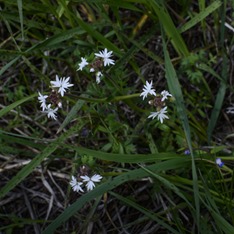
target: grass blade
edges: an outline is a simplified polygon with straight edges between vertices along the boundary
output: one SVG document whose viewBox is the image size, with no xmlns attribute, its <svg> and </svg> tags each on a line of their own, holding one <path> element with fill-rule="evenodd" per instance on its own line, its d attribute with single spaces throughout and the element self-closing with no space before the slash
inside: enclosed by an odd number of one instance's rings
<svg viewBox="0 0 234 234">
<path fill-rule="evenodd" d="M 222 106 L 223 102 L 226 93 L 228 74 L 228 60 L 227 56 L 224 51 L 224 41 L 225 29 L 226 1 L 224 1 L 222 12 L 220 34 L 220 44 L 222 51 L 221 50 L 223 57 L 222 70 L 221 74 L 222 80 L 220 83 L 220 87 L 217 94 L 214 106 L 208 126 L 207 132 L 208 136 L 208 141 L 210 144 L 212 134 L 217 122 Z"/>
<path fill-rule="evenodd" d="M 93 29 L 93 27 L 92 27 L 83 21 L 82 19 L 78 18 L 77 19 L 77 20 L 79 24 L 85 31 L 89 33 L 90 36 L 94 37 L 97 41 L 101 42 L 104 46 L 110 50 L 111 50 L 117 54 L 122 54 L 120 50 L 120 49 L 107 39 L 101 34 Z"/>
<path fill-rule="evenodd" d="M 75 149 L 80 155 L 84 154 L 103 160 L 115 162 L 128 163 L 132 163 L 149 162 L 153 162 L 156 160 L 166 160 L 178 158 L 184 158 L 184 156 L 181 156 L 177 154 L 168 152 L 169 153 L 165 153 L 145 154 L 123 154 L 109 153 L 93 150 L 82 147 L 67 146 L 70 148 Z"/>
<path fill-rule="evenodd" d="M 144 207 L 143 207 L 129 199 L 121 196 L 115 193 L 111 192 L 109 193 L 119 200 L 125 203 L 129 206 L 131 206 L 138 210 L 144 214 L 151 219 L 155 221 L 160 225 L 170 231 L 170 233 L 180 234 L 181 233 L 177 231 L 170 225 L 169 225 L 162 220 L 156 213 L 151 212 L 148 210 L 144 209 Z"/>
<path fill-rule="evenodd" d="M 194 26 L 198 23 L 205 19 L 207 16 L 219 8 L 222 4 L 222 2 L 218 0 L 212 3 L 206 8 L 201 12 L 199 13 L 186 23 L 180 28 L 179 32 L 181 33 L 186 31 Z"/>
<path fill-rule="evenodd" d="M 33 95 L 26 97 L 11 104 L 0 111 L 0 118 L 4 115 L 11 111 L 11 110 L 25 102 L 30 100 L 37 96 L 37 94 L 33 94 Z"/>
<path fill-rule="evenodd" d="M 62 130 L 63 129 L 68 125 L 77 114 L 77 112 L 81 109 L 85 102 L 85 100 L 82 100 L 80 98 L 72 108 L 71 111 L 70 111 L 61 125 L 58 130 L 57 133 L 61 132 Z M 89 96 L 82 94 L 81 97 L 87 98 Z"/>
<path fill-rule="evenodd" d="M 189 52 L 185 43 L 182 37 L 176 28 L 169 14 L 166 9 L 163 5 L 159 5 L 156 1 L 152 1 L 150 0 L 148 1 L 147 1 L 152 7 L 153 10 L 157 15 L 159 19 L 159 22 L 161 22 L 165 31 L 167 35 L 171 41 L 178 54 L 182 56 L 188 56 L 189 54 Z"/>
<path fill-rule="evenodd" d="M 195 163 L 192 147 L 190 128 L 188 120 L 185 109 L 184 101 L 182 92 L 180 84 L 177 75 L 173 66 L 170 59 L 168 51 L 166 47 L 165 38 L 164 39 L 164 34 L 162 31 L 164 58 L 165 56 L 165 65 L 167 82 L 169 87 L 169 89 L 172 94 L 175 98 L 175 101 L 177 109 L 178 115 L 182 123 L 183 127 L 186 137 L 188 146 L 190 150 L 192 159 L 192 171 L 193 181 L 194 195 L 196 210 L 196 214 L 198 230 L 199 230 L 200 209 L 199 200 L 199 196 L 198 198 L 199 192 L 198 181 Z"/>
<path fill-rule="evenodd" d="M 22 40 L 24 40 L 24 32 L 23 17 L 23 11 L 22 4 L 22 0 L 17 0 L 18 7 L 19 13 L 19 17 L 20 21 L 21 29 Z"/>
<path fill-rule="evenodd" d="M 19 60 L 21 56 L 17 56 L 17 57 L 13 59 L 13 60 L 9 62 L 0 69 L 0 75 L 1 75 L 11 67 L 14 63 L 18 61 L 18 58 Z"/>
<path fill-rule="evenodd" d="M 161 176 L 157 174 L 154 172 L 153 172 L 142 166 L 141 167 L 142 169 L 146 171 L 153 177 L 159 181 L 166 187 L 170 189 L 174 192 L 186 202 L 190 208 L 193 208 L 192 204 L 191 204 L 179 189 L 172 183 Z"/>
</svg>

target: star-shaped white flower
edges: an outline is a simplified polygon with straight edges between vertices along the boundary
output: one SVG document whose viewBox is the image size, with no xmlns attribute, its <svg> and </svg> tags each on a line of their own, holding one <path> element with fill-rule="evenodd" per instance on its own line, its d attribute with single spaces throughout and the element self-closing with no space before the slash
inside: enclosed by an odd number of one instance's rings
<svg viewBox="0 0 234 234">
<path fill-rule="evenodd" d="M 39 94 L 38 99 L 41 104 L 42 110 L 43 112 L 46 108 L 46 97 L 47 99 L 48 95 L 42 95 L 39 91 L 38 94 L 38 96 Z"/>
<path fill-rule="evenodd" d="M 98 71 L 96 74 L 96 83 L 99 84 L 101 80 L 101 76 L 102 78 L 103 76 L 102 72 Z"/>
<path fill-rule="evenodd" d="M 56 113 L 57 114 L 58 107 L 54 109 L 51 108 L 51 104 L 49 104 L 46 108 L 44 112 L 45 113 L 47 114 L 48 118 L 51 118 L 55 120 L 57 119 Z"/>
<path fill-rule="evenodd" d="M 224 164 L 220 158 L 217 158 L 216 160 L 216 164 L 220 167 L 222 167 Z"/>
<path fill-rule="evenodd" d="M 158 121 L 159 119 L 162 124 L 164 120 L 165 119 L 169 119 L 169 117 L 164 113 L 167 113 L 166 108 L 167 110 L 167 106 L 165 107 L 159 111 L 157 112 L 151 112 L 151 113 L 148 117 L 148 118 L 152 118 L 153 119 L 157 117 Z"/>
<path fill-rule="evenodd" d="M 58 93 L 60 93 L 62 97 L 63 95 L 64 97 L 64 94 L 69 87 L 73 86 L 73 84 L 70 84 L 69 81 L 70 77 L 64 78 L 66 77 L 64 77 L 60 79 L 58 76 L 59 75 L 56 75 L 56 79 L 57 80 L 53 81 L 50 82 L 53 88 L 58 88 Z"/>
<path fill-rule="evenodd" d="M 82 176 L 80 176 L 86 184 L 87 189 L 88 191 L 93 190 L 94 186 L 95 188 L 95 183 L 93 182 L 100 182 L 102 178 L 103 177 L 97 174 L 93 175 L 92 177 L 86 176 L 88 175 Z"/>
<path fill-rule="evenodd" d="M 113 52 L 111 51 L 107 52 L 109 51 L 105 48 L 103 51 L 99 51 L 99 53 L 95 53 L 96 56 L 102 58 L 103 58 L 104 64 L 104 66 L 114 65 L 115 63 L 116 62 L 112 59 L 109 58 L 111 57 Z"/>
<path fill-rule="evenodd" d="M 169 97 L 173 97 L 172 96 L 168 91 L 165 90 L 161 92 L 162 97 L 161 101 L 163 102 L 165 100 Z"/>
<path fill-rule="evenodd" d="M 83 183 L 82 182 L 78 182 L 76 178 L 73 176 L 72 175 L 72 180 L 70 182 L 71 188 L 72 186 L 73 191 L 77 192 L 82 191 L 80 192 L 84 192 L 81 186 Z"/>
<path fill-rule="evenodd" d="M 89 64 L 85 58 L 81 57 L 81 63 L 77 64 L 79 65 L 79 69 L 78 67 L 77 71 L 80 70 L 82 71 L 83 68 Z"/>
<path fill-rule="evenodd" d="M 146 83 L 143 88 L 143 92 L 139 95 L 142 96 L 143 96 L 143 101 L 145 98 L 145 96 L 146 98 L 148 94 L 150 94 L 156 96 L 155 89 L 152 89 L 152 85 L 153 85 L 151 80 L 150 84 L 147 80 Z"/>
</svg>

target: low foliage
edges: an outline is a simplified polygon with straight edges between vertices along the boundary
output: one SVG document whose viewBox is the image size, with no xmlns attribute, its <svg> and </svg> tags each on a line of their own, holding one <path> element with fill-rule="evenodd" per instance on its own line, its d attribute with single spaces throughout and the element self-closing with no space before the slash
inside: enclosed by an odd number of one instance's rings
<svg viewBox="0 0 234 234">
<path fill-rule="evenodd" d="M 22 0 L 0 1 L 1 35 L 0 52 L 1 64 L 0 145 L 1 174 L 0 187 L 0 232 L 5 233 L 159 233 L 234 233 L 233 196 L 233 101 L 233 57 L 234 27 L 232 20 L 234 3 L 224 0 L 200 1 L 108 0 L 42 0 L 38 1 Z"/>
</svg>

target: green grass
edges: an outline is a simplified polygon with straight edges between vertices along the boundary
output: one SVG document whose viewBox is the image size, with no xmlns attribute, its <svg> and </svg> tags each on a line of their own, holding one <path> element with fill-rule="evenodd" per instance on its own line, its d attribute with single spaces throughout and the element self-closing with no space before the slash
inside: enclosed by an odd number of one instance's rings
<svg viewBox="0 0 234 234">
<path fill-rule="evenodd" d="M 234 233 L 233 198 L 233 114 L 226 114 L 226 108 L 231 106 L 233 93 L 232 80 L 232 70 L 233 58 L 232 45 L 234 40 L 233 33 L 225 24 L 233 25 L 231 18 L 233 4 L 227 1 L 214 0 L 209 2 L 201 0 L 197 1 L 107 0 L 71 1 L 59 0 L 21 1 L 21 0 L 0 1 L 1 36 L 0 49 L 1 100 L 0 119 L 1 123 L 0 138 L 0 170 L 1 174 L 0 187 L 0 230 L 5 233 L 61 233 L 145 233 Z M 39 92 L 50 95 L 50 81 L 55 80 L 56 75 L 69 78 L 74 86 L 69 88 L 62 99 L 62 108 L 58 110 L 58 120 L 49 119 L 42 113 L 37 97 Z M 152 81 L 157 94 L 166 89 L 174 96 L 166 102 L 168 118 L 161 123 L 156 119 L 149 119 L 150 112 L 156 111 L 159 106 L 149 105 L 148 101 L 153 98 L 148 97 L 143 100 L 140 94 L 146 81 Z M 102 71 L 104 75 L 99 85 L 95 80 L 95 73 L 90 73 L 87 67 L 81 71 L 77 71 L 82 56 L 90 63 L 97 53 L 105 48 L 113 52 L 114 66 L 105 67 Z M 100 174 L 103 178 L 91 192 L 75 193 L 69 184 L 71 176 L 79 177 L 85 168 L 92 174 Z M 215 163 L 216 158 L 221 158 L 225 165 L 221 168 Z M 184 150 L 190 150 L 189 156 L 184 154 Z"/>
</svg>

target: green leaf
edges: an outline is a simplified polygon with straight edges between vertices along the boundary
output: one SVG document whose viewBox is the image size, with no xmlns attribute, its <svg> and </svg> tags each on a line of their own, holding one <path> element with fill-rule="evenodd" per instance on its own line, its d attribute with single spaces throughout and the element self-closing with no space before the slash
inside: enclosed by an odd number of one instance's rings
<svg viewBox="0 0 234 234">
<path fill-rule="evenodd" d="M 45 148 L 45 146 L 42 139 L 30 137 L 31 136 L 26 136 L 9 132 L 7 132 L 0 130 L 0 139 L 2 139 L 6 142 L 9 142 L 16 143 L 20 144 L 24 146 L 28 146 L 41 150 Z"/>
<path fill-rule="evenodd" d="M 14 63 L 18 61 L 18 58 L 19 60 L 21 56 L 17 56 L 17 57 L 13 59 L 13 60 L 9 62 L 0 69 L 0 75 L 1 75 L 11 67 Z"/>
<path fill-rule="evenodd" d="M 222 2 L 218 0 L 213 2 L 210 5 L 201 12 L 199 13 L 195 16 L 182 26 L 179 30 L 180 33 L 184 32 L 191 28 L 204 19 L 210 14 L 214 11 L 218 9 L 222 4 Z"/>
<path fill-rule="evenodd" d="M 219 214 L 212 210 L 210 212 L 214 219 L 216 224 L 220 226 L 219 227 L 225 232 L 223 233 L 230 234 L 234 233 L 234 229 L 233 225 L 232 225 L 228 222 Z"/>
<path fill-rule="evenodd" d="M 22 4 L 22 0 L 17 0 L 18 7 L 19 13 L 20 22 L 21 28 L 22 40 L 24 40 L 24 27 L 23 24 L 24 26 L 23 21 L 23 13 Z"/>
<path fill-rule="evenodd" d="M 226 9 L 226 2 L 225 0 L 222 8 L 221 21 L 220 43 L 221 51 L 221 55 L 223 59 L 222 66 L 221 76 L 222 80 L 221 79 L 220 85 L 216 98 L 208 126 L 207 132 L 208 136 L 208 142 L 210 143 L 213 131 L 215 128 L 223 103 L 226 92 L 228 75 L 229 69 L 228 70 L 229 61 L 225 51 L 224 39 L 225 37 L 225 28 L 224 23 L 225 25 Z"/>
<path fill-rule="evenodd" d="M 57 132 L 58 133 L 62 131 L 62 129 L 64 129 L 67 125 L 68 124 L 71 122 L 74 117 L 78 115 L 78 111 L 81 109 L 85 102 L 85 100 L 79 99 L 76 103 L 72 108 L 71 110 L 67 115 L 65 119 L 59 128 Z M 84 94 L 82 94 L 81 97 L 86 98 L 88 98 L 88 96 Z"/>
<path fill-rule="evenodd" d="M 136 4 L 135 6 L 133 2 L 132 4 L 124 1 L 110 1 L 108 2 L 109 6 L 113 7 L 124 8 L 122 9 L 127 9 L 138 12 L 142 12 L 142 10 L 141 9 L 136 7 Z"/>
<path fill-rule="evenodd" d="M 26 49 L 26 53 L 40 49 L 44 49 L 52 47 L 75 36 L 76 35 L 80 35 L 84 33 L 84 31 L 79 27 L 75 27 L 77 28 L 70 29 L 60 33 L 55 34 L 57 35 L 52 36 L 49 38 L 43 41 L 36 44 L 27 50 Z"/>
<path fill-rule="evenodd" d="M 121 55 L 122 53 L 120 49 L 107 39 L 101 34 L 93 29 L 93 27 L 83 21 L 82 19 L 78 18 L 77 19 L 77 20 L 80 26 L 87 32 L 88 32 L 90 36 L 91 36 L 101 43 L 107 48 L 110 50 L 114 51 L 116 54 Z"/>
<path fill-rule="evenodd" d="M 108 161 L 118 162 L 131 163 L 149 162 L 153 162 L 156 160 L 166 160 L 178 158 L 183 158 L 185 157 L 174 153 L 165 153 L 145 154 L 122 154 L 108 153 L 100 151 L 93 150 L 82 147 L 70 146 L 69 147 L 68 145 L 64 147 L 68 147 L 75 150 L 80 154 L 88 155 L 96 158 Z"/>
<path fill-rule="evenodd" d="M 193 151 L 192 146 L 191 136 L 189 123 L 188 120 L 186 113 L 186 108 L 185 108 L 183 96 L 180 84 L 175 70 L 170 59 L 168 49 L 167 51 L 163 30 L 162 32 L 163 44 L 163 48 L 165 60 L 166 77 L 170 92 L 174 96 L 177 109 L 178 115 L 182 123 L 186 138 L 189 149 L 191 154 L 192 160 L 192 172 L 193 180 L 194 196 L 196 208 L 196 215 L 198 228 L 199 230 L 200 209 L 199 198 L 198 196 L 199 192 L 198 181 L 195 163 Z"/>
<path fill-rule="evenodd" d="M 187 203 L 190 207 L 191 208 L 193 208 L 192 204 L 191 204 L 179 189 L 172 183 L 166 179 L 159 175 L 142 166 L 141 167 L 142 169 L 148 172 L 151 176 L 155 178 L 159 181 L 166 187 L 173 191 Z"/>
<path fill-rule="evenodd" d="M 170 233 L 180 234 L 180 232 L 176 231 L 173 227 L 172 229 L 172 225 L 168 225 L 165 221 L 164 223 L 163 216 L 160 220 L 160 215 L 156 213 L 152 212 L 148 210 L 136 203 L 131 200 L 121 196 L 113 192 L 110 192 L 110 194 L 117 198 L 119 200 L 125 203 L 129 206 L 131 206 L 136 209 L 140 211 L 140 212 L 144 214 L 152 220 L 156 221 L 159 225 L 163 227 L 169 231 L 170 231 Z"/>
<path fill-rule="evenodd" d="M 11 111 L 13 109 L 25 102 L 30 100 L 37 96 L 36 92 L 35 94 L 32 95 L 24 98 L 13 103 L 1 110 L 0 111 L 0 118 L 4 115 Z"/>
<path fill-rule="evenodd" d="M 163 2 L 161 6 L 157 1 L 148 0 L 147 3 L 152 6 L 153 12 L 155 12 L 157 14 L 159 22 L 161 23 L 169 39 L 172 43 L 179 55 L 187 57 L 189 54 L 188 48 L 187 47 L 182 37 L 175 26 L 169 14 L 163 4 Z"/>
</svg>

